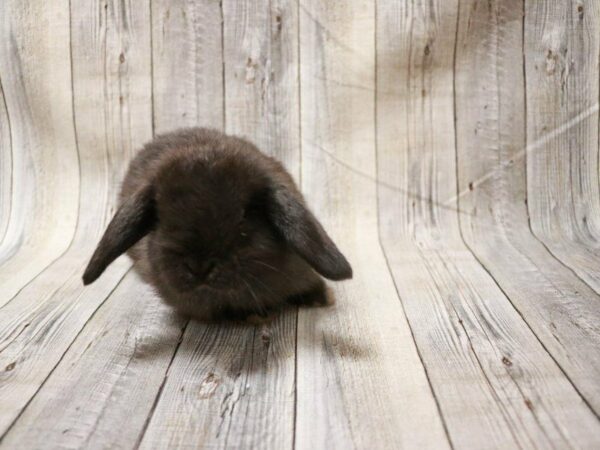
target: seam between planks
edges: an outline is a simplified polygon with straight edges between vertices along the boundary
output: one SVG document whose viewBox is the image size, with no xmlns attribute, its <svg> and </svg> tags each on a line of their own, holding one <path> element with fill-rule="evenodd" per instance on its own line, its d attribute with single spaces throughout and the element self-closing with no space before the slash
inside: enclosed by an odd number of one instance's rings
<svg viewBox="0 0 600 450">
<path fill-rule="evenodd" d="M 451 449 L 455 448 L 450 435 L 445 418 L 442 412 L 440 403 L 434 390 L 427 367 L 416 340 L 412 325 L 408 319 L 403 301 L 398 289 L 396 280 L 393 275 L 385 248 L 381 241 L 381 237 L 378 230 L 378 238 L 379 246 L 384 258 L 388 272 L 393 282 L 395 292 L 401 307 L 402 312 L 407 323 L 415 349 L 424 371 L 430 391 L 435 402 L 438 413 L 448 442 Z"/>
<path fill-rule="evenodd" d="M 298 416 L 297 412 L 298 398 L 298 340 L 299 320 L 300 308 L 296 307 L 295 317 L 296 317 L 295 325 L 294 358 L 294 394 L 293 399 L 294 403 L 293 418 L 292 443 L 292 449 L 296 450 L 296 438 L 297 420 Z"/>
<path fill-rule="evenodd" d="M 219 3 L 220 20 L 221 20 L 220 26 L 221 34 L 220 45 L 221 43 L 221 70 L 222 92 L 222 131 L 225 132 L 226 130 L 226 73 L 225 50 L 225 21 L 223 3 L 224 0 L 220 0 Z"/>
<path fill-rule="evenodd" d="M 505 405 L 485 370 L 480 358 L 472 343 L 472 339 L 467 330 L 462 320 L 460 315 L 454 306 L 451 301 L 443 301 L 443 305 L 448 312 L 452 311 L 458 320 L 458 322 L 464 333 L 468 342 L 470 353 L 473 355 L 482 378 L 489 389 L 490 394 L 493 398 L 498 409 L 517 446 L 522 449 L 521 442 L 515 433 L 510 415 L 507 410 Z M 431 265 L 427 264 L 428 260 L 422 252 L 420 248 L 416 247 L 416 251 L 420 254 L 424 264 L 424 266 L 428 273 L 438 292 L 443 292 L 430 268 Z M 436 250 L 436 253 L 446 270 L 448 271 L 448 266 L 446 260 Z M 492 342 L 485 331 L 484 327 L 480 325 L 485 335 L 488 342 Z"/>
<path fill-rule="evenodd" d="M 155 397 L 151 408 L 147 415 L 136 441 L 134 448 L 137 449 L 141 444 L 162 395 L 163 390 L 168 378 L 169 371 L 181 345 L 185 332 L 190 321 L 188 319 L 183 326 L 178 340 L 165 371 L 164 376 Z M 154 33 L 152 0 L 149 0 L 150 41 L 151 89 L 151 120 L 152 136 L 154 137 L 156 133 L 155 120 L 155 99 L 154 76 L 154 42 L 153 37 Z M 222 1 L 218 2 L 221 8 Z"/>
<path fill-rule="evenodd" d="M 301 61 L 301 35 L 300 4 L 301 0 L 296 0 L 296 6 L 297 34 L 296 38 L 297 52 L 297 75 L 298 119 L 298 167 L 298 186 L 302 191 L 303 157 L 302 116 Z M 300 317 L 300 308 L 296 306 L 295 318 L 296 316 L 294 347 L 294 393 L 293 402 L 294 400 L 293 419 L 292 442 L 292 449 L 296 450 L 297 446 L 298 399 L 298 352 Z"/>
<path fill-rule="evenodd" d="M 505 419 L 509 428 L 514 421 L 511 418 L 506 407 L 504 405 L 498 394 L 499 390 L 493 386 L 490 379 L 483 369 L 483 365 L 480 360 L 472 343 L 472 340 L 463 322 L 459 322 L 469 342 L 469 345 L 475 357 L 484 377 L 485 377 L 502 412 L 506 412 Z M 527 402 L 528 398 L 525 394 L 521 385 L 510 371 L 505 371 L 524 401 Z M 556 421 L 553 415 L 542 405 L 542 408 L 546 413 L 560 435 L 565 441 L 569 441 Z M 541 422 L 535 410 L 531 410 L 534 420 L 543 432 L 544 435 L 550 443 L 552 440 L 548 434 L 545 427 Z M 477 320 L 488 342 L 492 343 L 493 339 L 490 338 L 483 325 L 477 317 Z M 448 264 L 437 251 L 436 253 L 448 271 Z M 450 302 L 452 309 L 458 318 L 460 319 L 458 312 Z M 462 281 L 467 282 L 458 270 L 457 274 Z M 520 443 L 515 434 L 513 434 L 518 445 L 520 446 Z M 467 304 L 472 313 L 475 313 L 472 307 Z M 501 392 L 507 392 L 503 388 Z M 488 273 L 493 280 L 493 278 L 489 272 Z M 528 323 L 523 319 L 526 324 Z M 504 294 L 507 298 L 508 296 Z"/>
<path fill-rule="evenodd" d="M 457 214 L 459 225 L 459 234 L 462 242 L 478 263 L 498 288 L 545 351 L 550 357 L 588 408 L 596 418 L 600 420 L 600 414 L 596 412 L 592 406 L 575 384 L 557 360 L 536 333 L 517 306 L 513 302 L 508 294 L 486 266 L 480 259 L 464 237 L 462 223 L 460 214 Z M 456 96 L 456 59 L 458 39 L 456 39 L 455 44 L 453 68 L 453 94 L 454 122 L 456 182 L 457 196 L 460 191 L 458 176 L 458 152 Z M 523 84 L 524 98 L 524 108 L 525 120 L 527 120 L 527 98 L 525 60 L 525 52 L 524 48 L 525 42 L 525 6 L 526 0 L 523 0 L 523 17 L 522 21 L 523 36 L 522 45 L 524 85 Z M 529 203 L 527 203 L 527 213 L 530 234 L 536 240 L 563 266 L 570 271 L 579 279 L 595 291 L 592 287 L 577 275 L 574 270 L 563 263 L 534 233 L 531 224 L 529 210 Z M 508 237 L 506 241 L 514 249 L 525 257 L 530 260 Z M 525 125 L 525 148 L 527 148 L 527 128 Z M 458 1 L 459 11 L 456 17 L 460 17 L 460 0 Z M 506 232 L 503 220 L 501 227 L 503 232 Z M 458 18 L 456 32 L 458 36 Z M 524 160 L 526 165 L 527 159 L 525 156 Z M 525 170 L 525 175 L 527 178 L 527 170 Z M 529 192 L 526 188 L 526 196 Z M 461 201 L 457 197 L 457 202 Z M 479 364 L 479 360 L 476 355 L 476 357 Z"/>
<path fill-rule="evenodd" d="M 522 0 L 522 22 L 521 26 L 522 30 L 521 53 L 522 57 L 523 87 L 523 102 L 524 114 L 523 118 L 524 122 L 523 133 L 524 140 L 523 144 L 527 153 L 527 143 L 529 142 L 527 124 L 528 107 L 527 98 L 527 80 L 526 59 L 525 44 L 526 22 L 526 0 Z M 532 236 L 539 241 L 533 232 L 533 229 L 531 223 L 531 217 L 529 201 L 528 176 L 528 167 L 527 156 L 525 152 L 523 159 L 525 184 L 525 198 L 526 206 L 525 210 L 527 215 L 527 225 Z"/>
<path fill-rule="evenodd" d="M 150 56 L 150 83 L 151 119 L 151 123 L 152 137 L 156 136 L 155 135 L 155 106 L 154 91 L 155 93 L 154 84 L 154 46 L 153 37 L 154 33 L 153 20 L 153 7 L 152 9 L 153 0 L 148 0 L 149 8 L 149 20 L 150 24 L 149 28 Z"/>
<path fill-rule="evenodd" d="M 596 418 L 600 420 L 600 414 L 596 412 L 592 406 L 556 359 L 543 342 L 537 335 L 518 307 L 514 304 L 510 297 L 488 269 L 477 256 L 463 238 L 466 247 L 471 252 L 478 263 L 489 276 L 502 293 L 508 300 L 512 307 L 514 309 L 542 347 L 554 362 L 574 389 L 588 408 L 589 408 Z M 508 241 L 514 249 L 526 257 L 520 250 L 509 241 Z M 462 238 L 462 228 L 460 231 Z M 560 264 L 565 265 L 559 260 Z M 570 270 L 566 265 L 565 267 Z"/>
<path fill-rule="evenodd" d="M 378 32 L 378 0 L 374 1 L 374 19 L 375 23 L 374 30 L 374 106 L 373 114 L 374 118 L 374 146 L 375 168 L 375 191 L 376 202 L 375 206 L 376 212 L 377 240 L 378 244 L 394 287 L 397 299 L 400 305 L 402 313 L 409 329 L 412 341 L 426 378 L 429 389 L 436 406 L 437 412 L 450 448 L 454 449 L 455 447 L 452 441 L 446 421 L 441 409 L 441 406 L 433 387 L 428 370 L 416 340 L 414 332 L 407 315 L 402 297 L 399 292 L 396 280 L 392 272 L 387 253 L 382 242 L 380 226 L 380 198 L 379 194 L 380 188 L 379 172 L 378 119 L 378 42 L 377 38 Z"/>
<path fill-rule="evenodd" d="M 162 397 L 163 390 L 168 378 L 169 373 L 173 362 L 183 341 L 185 332 L 191 320 L 187 320 L 181 329 L 181 332 L 168 365 L 165 371 L 165 374 L 156 395 L 151 408 L 146 418 L 138 436 L 134 448 L 138 449 L 142 442 L 152 418 L 153 417 L 159 402 Z"/>
<path fill-rule="evenodd" d="M 75 106 L 74 72 L 73 67 L 73 56 L 72 21 L 71 4 L 72 0 L 69 0 L 68 7 L 69 5 L 69 46 L 70 68 L 71 101 L 72 115 L 72 121 L 75 147 L 77 156 L 77 164 L 79 183 L 77 206 L 77 218 L 72 238 L 66 251 L 68 251 L 73 243 L 79 227 L 81 210 L 82 184 L 81 186 L 82 175 L 80 151 L 76 121 Z"/>
</svg>

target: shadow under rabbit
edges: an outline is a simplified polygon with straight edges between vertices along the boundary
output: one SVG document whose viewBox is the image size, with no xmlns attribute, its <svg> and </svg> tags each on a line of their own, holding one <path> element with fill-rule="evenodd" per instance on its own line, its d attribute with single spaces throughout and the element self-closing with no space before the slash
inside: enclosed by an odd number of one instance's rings
<svg viewBox="0 0 600 450">
<path fill-rule="evenodd" d="M 218 377 L 237 378 L 242 373 L 269 372 L 287 364 L 294 365 L 297 348 L 297 314 L 309 310 L 315 315 L 315 323 L 319 322 L 319 316 L 335 314 L 335 306 L 331 300 L 326 304 L 296 307 L 292 306 L 266 317 L 258 318 L 253 317 L 245 321 L 232 321 L 202 322 L 184 317 L 172 311 L 166 312 L 165 325 L 182 328 L 181 336 L 175 349 L 169 344 L 155 340 L 138 343 L 135 358 L 140 359 L 172 357 L 175 351 L 177 360 L 197 367 L 188 374 L 208 372 L 213 374 L 213 378 Z M 329 329 L 321 331 L 324 340 L 310 340 L 314 342 L 322 342 L 324 351 L 329 357 L 346 358 L 354 360 L 369 359 L 373 354 L 373 350 L 367 342 L 359 342 Z"/>
</svg>

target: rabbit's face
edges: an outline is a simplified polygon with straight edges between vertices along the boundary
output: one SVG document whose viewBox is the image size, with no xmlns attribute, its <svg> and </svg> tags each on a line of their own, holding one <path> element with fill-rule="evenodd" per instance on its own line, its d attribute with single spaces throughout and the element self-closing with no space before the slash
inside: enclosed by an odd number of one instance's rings
<svg viewBox="0 0 600 450">
<path fill-rule="evenodd" d="M 264 270 L 276 270 L 285 254 L 285 243 L 277 233 L 268 216 L 267 198 L 264 193 L 268 187 L 259 180 L 236 176 L 228 176 L 229 167 L 209 167 L 198 163 L 193 167 L 176 165 L 160 174 L 156 182 L 156 199 L 157 225 L 148 242 L 149 253 L 153 255 L 151 266 L 155 277 L 168 284 L 171 289 L 181 293 L 190 293 L 207 289 L 233 291 L 242 290 L 257 277 L 265 278 Z"/>
<path fill-rule="evenodd" d="M 144 162 L 131 168 L 128 177 L 139 180 L 125 197 L 102 238 L 83 276 L 84 284 L 93 283 L 113 260 L 143 238 L 147 239 L 148 253 L 144 255 L 145 265 L 151 268 L 152 281 L 159 289 L 188 294 L 209 289 L 215 291 L 250 291 L 260 285 L 270 292 L 271 282 L 294 282 L 284 277 L 281 267 L 294 258 L 302 260 L 320 274 L 334 281 L 352 277 L 352 268 L 304 203 L 291 178 L 280 164 L 262 154 L 247 141 L 204 130 L 184 130 L 158 139 L 147 148 L 148 156 Z M 157 166 L 156 170 L 149 171 L 151 165 Z"/>
</svg>

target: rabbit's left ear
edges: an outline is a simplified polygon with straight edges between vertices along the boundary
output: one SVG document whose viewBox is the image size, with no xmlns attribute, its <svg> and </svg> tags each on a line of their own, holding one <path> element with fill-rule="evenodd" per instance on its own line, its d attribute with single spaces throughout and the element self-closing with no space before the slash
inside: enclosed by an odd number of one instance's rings
<svg viewBox="0 0 600 450">
<path fill-rule="evenodd" d="M 298 196 L 290 192 L 287 188 L 278 186 L 270 191 L 267 208 L 270 221 L 293 250 L 307 262 L 320 274 L 326 278 L 333 280 L 340 280 L 352 278 L 352 268 L 344 256 L 338 249 L 334 243 L 314 216 L 306 207 Z"/>
<path fill-rule="evenodd" d="M 148 185 L 140 189 L 124 201 L 109 224 L 86 269 L 83 276 L 84 286 L 94 282 L 113 261 L 147 234 L 154 226 L 156 219 L 153 190 L 152 186 Z"/>
</svg>

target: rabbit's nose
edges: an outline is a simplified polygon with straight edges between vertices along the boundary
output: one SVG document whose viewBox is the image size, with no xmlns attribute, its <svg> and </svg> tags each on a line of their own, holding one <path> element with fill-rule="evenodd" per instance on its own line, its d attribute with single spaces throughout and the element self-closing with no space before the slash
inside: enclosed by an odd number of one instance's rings
<svg viewBox="0 0 600 450">
<path fill-rule="evenodd" d="M 216 259 L 209 259 L 201 261 L 189 259 L 184 262 L 187 272 L 197 279 L 201 281 L 207 279 L 214 270 L 216 266 Z"/>
</svg>

